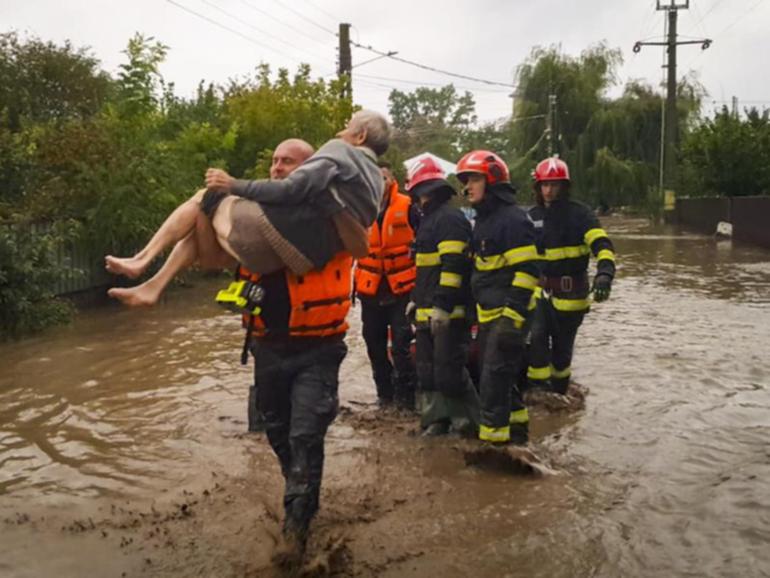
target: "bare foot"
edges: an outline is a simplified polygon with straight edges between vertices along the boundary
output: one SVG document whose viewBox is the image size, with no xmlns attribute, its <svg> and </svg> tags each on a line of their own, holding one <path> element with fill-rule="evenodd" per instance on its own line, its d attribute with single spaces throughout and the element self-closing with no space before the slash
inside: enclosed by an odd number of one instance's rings
<svg viewBox="0 0 770 578">
<path fill-rule="evenodd" d="M 159 295 L 143 285 L 130 288 L 112 288 L 108 290 L 108 295 L 113 298 L 120 300 L 125 305 L 132 307 L 151 306 L 157 303 Z"/>
<path fill-rule="evenodd" d="M 134 279 L 140 276 L 147 267 L 148 263 L 135 257 L 125 258 L 121 258 L 108 255 L 105 258 L 105 269 L 111 273 L 118 275 L 123 275 L 129 278 Z"/>
</svg>

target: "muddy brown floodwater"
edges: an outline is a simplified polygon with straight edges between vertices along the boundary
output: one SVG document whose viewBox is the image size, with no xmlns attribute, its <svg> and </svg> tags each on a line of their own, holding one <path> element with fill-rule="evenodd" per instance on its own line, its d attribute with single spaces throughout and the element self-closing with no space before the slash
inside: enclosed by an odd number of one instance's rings
<svg viewBox="0 0 770 578">
<path fill-rule="evenodd" d="M 343 576 L 541 577 L 618 576 L 770 576 L 770 252 L 629 219 L 612 218 L 604 221 L 618 247 L 620 271 L 610 302 L 595 307 L 581 330 L 574 365 L 575 380 L 590 388 L 585 411 L 559 414 L 533 412 L 534 449 L 559 475 L 523 478 L 466 466 L 460 441 L 426 441 L 415 436 L 413 418 L 376 414 L 370 373 L 354 309 L 349 355 L 343 366 L 340 393 L 343 408 L 328 437 L 322 504 L 309 548 L 309 570 Z M 237 317 L 222 313 L 210 299 L 220 282 L 205 279 L 192 288 L 177 288 L 153 310 L 132 311 L 111 307 L 83 313 L 74 324 L 25 341 L 0 346 L 0 577 L 154 576 L 273 576 L 269 560 L 280 522 L 281 477 L 263 434 L 246 434 L 246 398 L 252 370 L 237 365 L 242 337 Z"/>
</svg>

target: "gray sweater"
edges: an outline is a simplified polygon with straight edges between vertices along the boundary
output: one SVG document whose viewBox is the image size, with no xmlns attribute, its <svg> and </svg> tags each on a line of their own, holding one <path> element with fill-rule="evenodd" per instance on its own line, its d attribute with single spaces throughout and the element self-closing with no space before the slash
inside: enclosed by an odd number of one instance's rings
<svg viewBox="0 0 770 578">
<path fill-rule="evenodd" d="M 322 267 L 343 248 L 331 216 L 346 209 L 364 228 L 368 228 L 376 219 L 384 190 L 384 182 L 373 151 L 366 147 L 354 147 L 338 138 L 328 142 L 284 180 L 236 181 L 232 189 L 233 194 L 259 203 L 271 228 L 271 243 L 274 247 L 290 245 L 289 254 L 297 250 L 316 268 Z M 283 249 L 278 252 L 287 261 Z"/>
</svg>

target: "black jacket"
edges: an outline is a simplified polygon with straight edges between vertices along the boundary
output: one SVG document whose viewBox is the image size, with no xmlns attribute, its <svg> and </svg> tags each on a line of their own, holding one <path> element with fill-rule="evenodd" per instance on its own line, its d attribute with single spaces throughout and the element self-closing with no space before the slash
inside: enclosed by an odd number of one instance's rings
<svg viewBox="0 0 770 578">
<path fill-rule="evenodd" d="M 477 209 L 477 215 L 473 236 L 474 266 L 472 276 L 473 297 L 477 303 L 478 321 L 485 323 L 503 316 L 512 318 L 520 328 L 528 317 L 533 303 L 532 296 L 538 281 L 538 255 L 535 246 L 534 228 L 526 212 L 516 205 L 511 196 L 501 198 L 489 194 Z"/>
<path fill-rule="evenodd" d="M 469 286 L 470 263 L 469 256 L 469 244 L 471 236 L 471 225 L 462 212 L 445 202 L 432 201 L 425 207 L 416 236 L 414 244 L 417 269 L 416 283 L 412 293 L 412 299 L 417 306 L 416 317 L 418 324 L 427 321 L 433 307 L 437 307 L 452 314 L 452 318 L 465 318 L 465 308 L 468 304 L 470 291 Z"/>
</svg>

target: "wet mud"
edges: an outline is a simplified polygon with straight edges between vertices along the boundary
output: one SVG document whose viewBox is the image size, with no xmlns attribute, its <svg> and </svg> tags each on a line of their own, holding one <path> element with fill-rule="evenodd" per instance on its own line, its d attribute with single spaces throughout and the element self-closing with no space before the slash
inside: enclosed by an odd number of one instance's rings
<svg viewBox="0 0 770 578">
<path fill-rule="evenodd" d="M 610 302 L 595 307 L 580 330 L 573 371 L 577 382 L 566 396 L 531 394 L 532 442 L 529 449 L 512 448 L 505 456 L 468 439 L 419 437 L 416 417 L 402 412 L 378 410 L 355 309 L 340 386 L 341 410 L 329 433 L 321 509 L 314 523 L 301 576 L 670 576 L 770 576 L 770 374 L 767 368 L 767 345 L 770 341 L 770 252 L 622 218 L 605 222 L 619 249 L 620 272 Z M 220 312 L 210 299 L 220 283 L 202 279 L 194 288 L 173 290 L 158 308 L 138 312 L 112 308 L 85 313 L 74 325 L 31 340 L 0 346 L 0 577 L 61 576 L 287 576 L 270 560 L 280 539 L 282 478 L 263 433 L 246 433 L 246 404 L 252 369 L 238 366 L 242 335 L 236 318 Z"/>
</svg>

